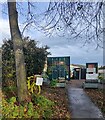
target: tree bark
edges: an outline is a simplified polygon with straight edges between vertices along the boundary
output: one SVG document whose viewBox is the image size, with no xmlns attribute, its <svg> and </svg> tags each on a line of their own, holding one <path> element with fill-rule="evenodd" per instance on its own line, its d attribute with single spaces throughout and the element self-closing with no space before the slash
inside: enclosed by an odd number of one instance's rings
<svg viewBox="0 0 105 120">
<path fill-rule="evenodd" d="M 14 0 L 14 2 L 9 2 L 9 0 L 8 1 L 8 10 L 9 20 L 10 28 L 11 38 L 13 41 L 15 56 L 16 72 L 17 83 L 18 93 L 18 98 L 19 102 L 25 101 L 28 97 L 28 93 L 26 81 L 26 74 L 24 61 L 23 46 L 22 37 L 19 29 L 18 22 L 18 13 L 16 7 L 16 1 Z"/>
<path fill-rule="evenodd" d="M 105 66 L 105 0 L 103 3 L 103 30 L 104 28 L 103 33 L 103 66 Z M 103 110 L 105 110 L 105 74 L 104 72 L 104 76 L 103 89 Z"/>
</svg>

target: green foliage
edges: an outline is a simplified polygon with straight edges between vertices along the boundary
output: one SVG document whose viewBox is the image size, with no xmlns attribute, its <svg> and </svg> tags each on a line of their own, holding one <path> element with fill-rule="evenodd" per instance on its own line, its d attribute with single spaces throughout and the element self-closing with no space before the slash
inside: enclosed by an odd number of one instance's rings
<svg viewBox="0 0 105 120">
<path fill-rule="evenodd" d="M 55 104 L 54 103 L 43 96 L 39 95 L 36 97 L 36 103 L 38 104 L 43 108 L 47 107 L 45 108 L 50 107 L 51 107 Z"/>
<path fill-rule="evenodd" d="M 101 74 L 100 76 L 99 74 L 98 79 L 103 80 L 104 80 L 104 78 Z"/>
<path fill-rule="evenodd" d="M 15 86 L 5 86 L 7 87 L 2 87 L 2 90 L 4 94 L 5 94 L 7 98 L 10 98 L 14 96 L 17 96 L 17 87 Z"/>
<path fill-rule="evenodd" d="M 15 97 L 12 97 L 9 101 L 8 103 L 4 98 L 2 101 L 2 112 L 3 118 L 39 118 L 39 113 L 38 115 L 37 111 L 35 111 L 34 107 L 32 102 L 25 104 L 24 106 L 20 105 L 16 105 L 16 101 L 17 102 Z"/>
<path fill-rule="evenodd" d="M 53 110 L 54 102 L 51 101 L 45 98 L 44 96 L 38 95 L 35 100 L 36 104 L 38 104 L 38 105 L 41 110 L 40 112 L 41 112 L 43 118 L 50 118 L 52 114 Z"/>
<path fill-rule="evenodd" d="M 10 91 L 16 91 L 17 90 L 16 86 L 10 86 L 6 87 L 3 87 L 3 91 L 7 92 Z"/>
<path fill-rule="evenodd" d="M 56 79 L 52 79 L 54 80 L 51 80 L 50 85 L 51 87 L 55 87 L 58 82 Z"/>
<path fill-rule="evenodd" d="M 48 79 L 49 78 L 46 72 L 42 72 L 44 73 L 42 75 L 43 79 Z"/>
<path fill-rule="evenodd" d="M 13 97 L 10 99 L 10 103 L 13 104 L 16 102 L 16 99 L 17 98 Z"/>
<path fill-rule="evenodd" d="M 37 47 L 37 42 L 34 41 L 36 40 L 31 40 L 27 37 L 28 38 L 24 38 L 24 45 L 23 49 L 25 57 L 26 68 L 27 72 L 27 76 L 32 76 L 30 75 L 42 73 L 44 66 L 46 58 L 49 53 L 47 51 L 48 47 L 47 46 L 43 47 Z"/>
<path fill-rule="evenodd" d="M 3 84 L 4 84 L 8 83 L 6 84 L 10 85 L 10 81 L 15 81 L 16 76 L 15 72 L 16 71 L 15 68 L 14 60 L 15 62 L 14 53 L 12 40 L 11 42 L 9 39 L 8 43 L 6 40 L 2 46 L 2 67 L 3 75 L 2 76 L 3 80 Z"/>
<path fill-rule="evenodd" d="M 98 77 L 98 78 L 100 81 L 100 83 L 105 83 L 104 74 L 100 74 Z"/>
<path fill-rule="evenodd" d="M 47 51 L 48 47 L 47 46 L 43 47 L 37 47 L 37 42 L 34 40 L 29 39 L 29 37 L 25 37 L 24 39 L 23 37 L 23 49 L 25 60 L 25 64 L 27 75 L 27 77 L 33 75 L 33 74 L 37 74 L 42 73 L 44 66 L 46 58 L 49 53 Z M 15 62 L 15 58 L 14 53 L 13 44 L 12 40 L 4 40 L 4 44 L 2 46 L 2 61 L 3 61 L 2 65 L 3 77 L 2 75 L 3 79 L 3 84 L 4 86 L 7 82 L 7 86 L 9 85 L 10 81 L 16 81 L 16 75 Z"/>
<path fill-rule="evenodd" d="M 52 112 L 53 109 L 52 109 L 54 105 L 55 104 L 51 101 L 42 96 L 37 96 L 35 100 L 36 104 L 35 105 L 31 102 L 24 104 L 24 106 L 23 106 L 19 104 L 18 103 L 15 97 L 13 97 L 8 100 L 7 100 L 3 98 L 2 101 L 1 108 L 2 106 L 2 116 L 4 119 L 7 118 L 42 118 L 40 117 L 46 118 L 50 118 L 52 114 L 53 110 Z"/>
</svg>

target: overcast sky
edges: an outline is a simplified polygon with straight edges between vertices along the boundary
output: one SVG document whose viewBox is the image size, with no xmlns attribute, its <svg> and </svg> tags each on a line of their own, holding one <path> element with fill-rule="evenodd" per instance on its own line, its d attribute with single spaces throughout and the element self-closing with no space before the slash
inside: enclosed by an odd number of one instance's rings
<svg viewBox="0 0 105 120">
<path fill-rule="evenodd" d="M 77 38 L 76 40 L 72 39 L 68 39 L 65 37 L 60 37 L 56 35 L 56 34 L 51 37 L 46 36 L 41 32 L 38 31 L 34 29 L 29 30 L 31 31 L 25 31 L 24 36 L 30 36 L 30 38 L 32 38 L 38 41 L 39 41 L 38 44 L 40 46 L 48 45 L 50 47 L 49 51 L 51 52 L 51 56 L 70 56 L 71 60 L 71 64 L 85 64 L 89 62 L 97 62 L 100 64 L 98 65 L 103 65 L 103 50 L 101 48 L 95 49 L 95 45 L 94 43 L 90 44 L 87 44 L 87 45 L 83 47 L 83 39 Z M 3 42 L 3 39 L 8 38 L 10 38 L 9 26 L 8 17 L 7 15 L 0 15 L 0 28 L 1 32 L 0 37 L 0 46 Z M 43 8 L 41 3 L 39 3 L 40 10 L 41 9 Z M 25 4 L 24 7 L 26 4 L 25 2 Z M 20 24 L 22 27 L 21 23 Z"/>
</svg>

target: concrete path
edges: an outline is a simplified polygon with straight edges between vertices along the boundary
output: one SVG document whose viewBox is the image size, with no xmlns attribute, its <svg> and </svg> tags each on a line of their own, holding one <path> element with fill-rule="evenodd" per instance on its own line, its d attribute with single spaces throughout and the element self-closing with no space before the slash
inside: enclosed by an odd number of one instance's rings
<svg viewBox="0 0 105 120">
<path fill-rule="evenodd" d="M 68 90 L 68 94 L 70 106 L 69 105 L 71 112 L 71 118 L 95 118 L 94 120 L 98 119 L 96 118 L 101 118 L 101 120 L 104 120 L 103 116 L 101 112 L 98 108 L 90 99 L 87 95 L 82 88 L 75 87 L 68 85 L 67 90 Z"/>
</svg>

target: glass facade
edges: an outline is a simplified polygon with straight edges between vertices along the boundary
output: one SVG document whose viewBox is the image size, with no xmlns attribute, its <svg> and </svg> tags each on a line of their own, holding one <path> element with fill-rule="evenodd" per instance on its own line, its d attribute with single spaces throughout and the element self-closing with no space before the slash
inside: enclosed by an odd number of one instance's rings
<svg viewBox="0 0 105 120">
<path fill-rule="evenodd" d="M 50 79 L 50 80 L 55 79 L 61 79 L 70 80 L 70 57 L 48 57 L 47 60 L 47 69 L 48 75 Z"/>
</svg>

